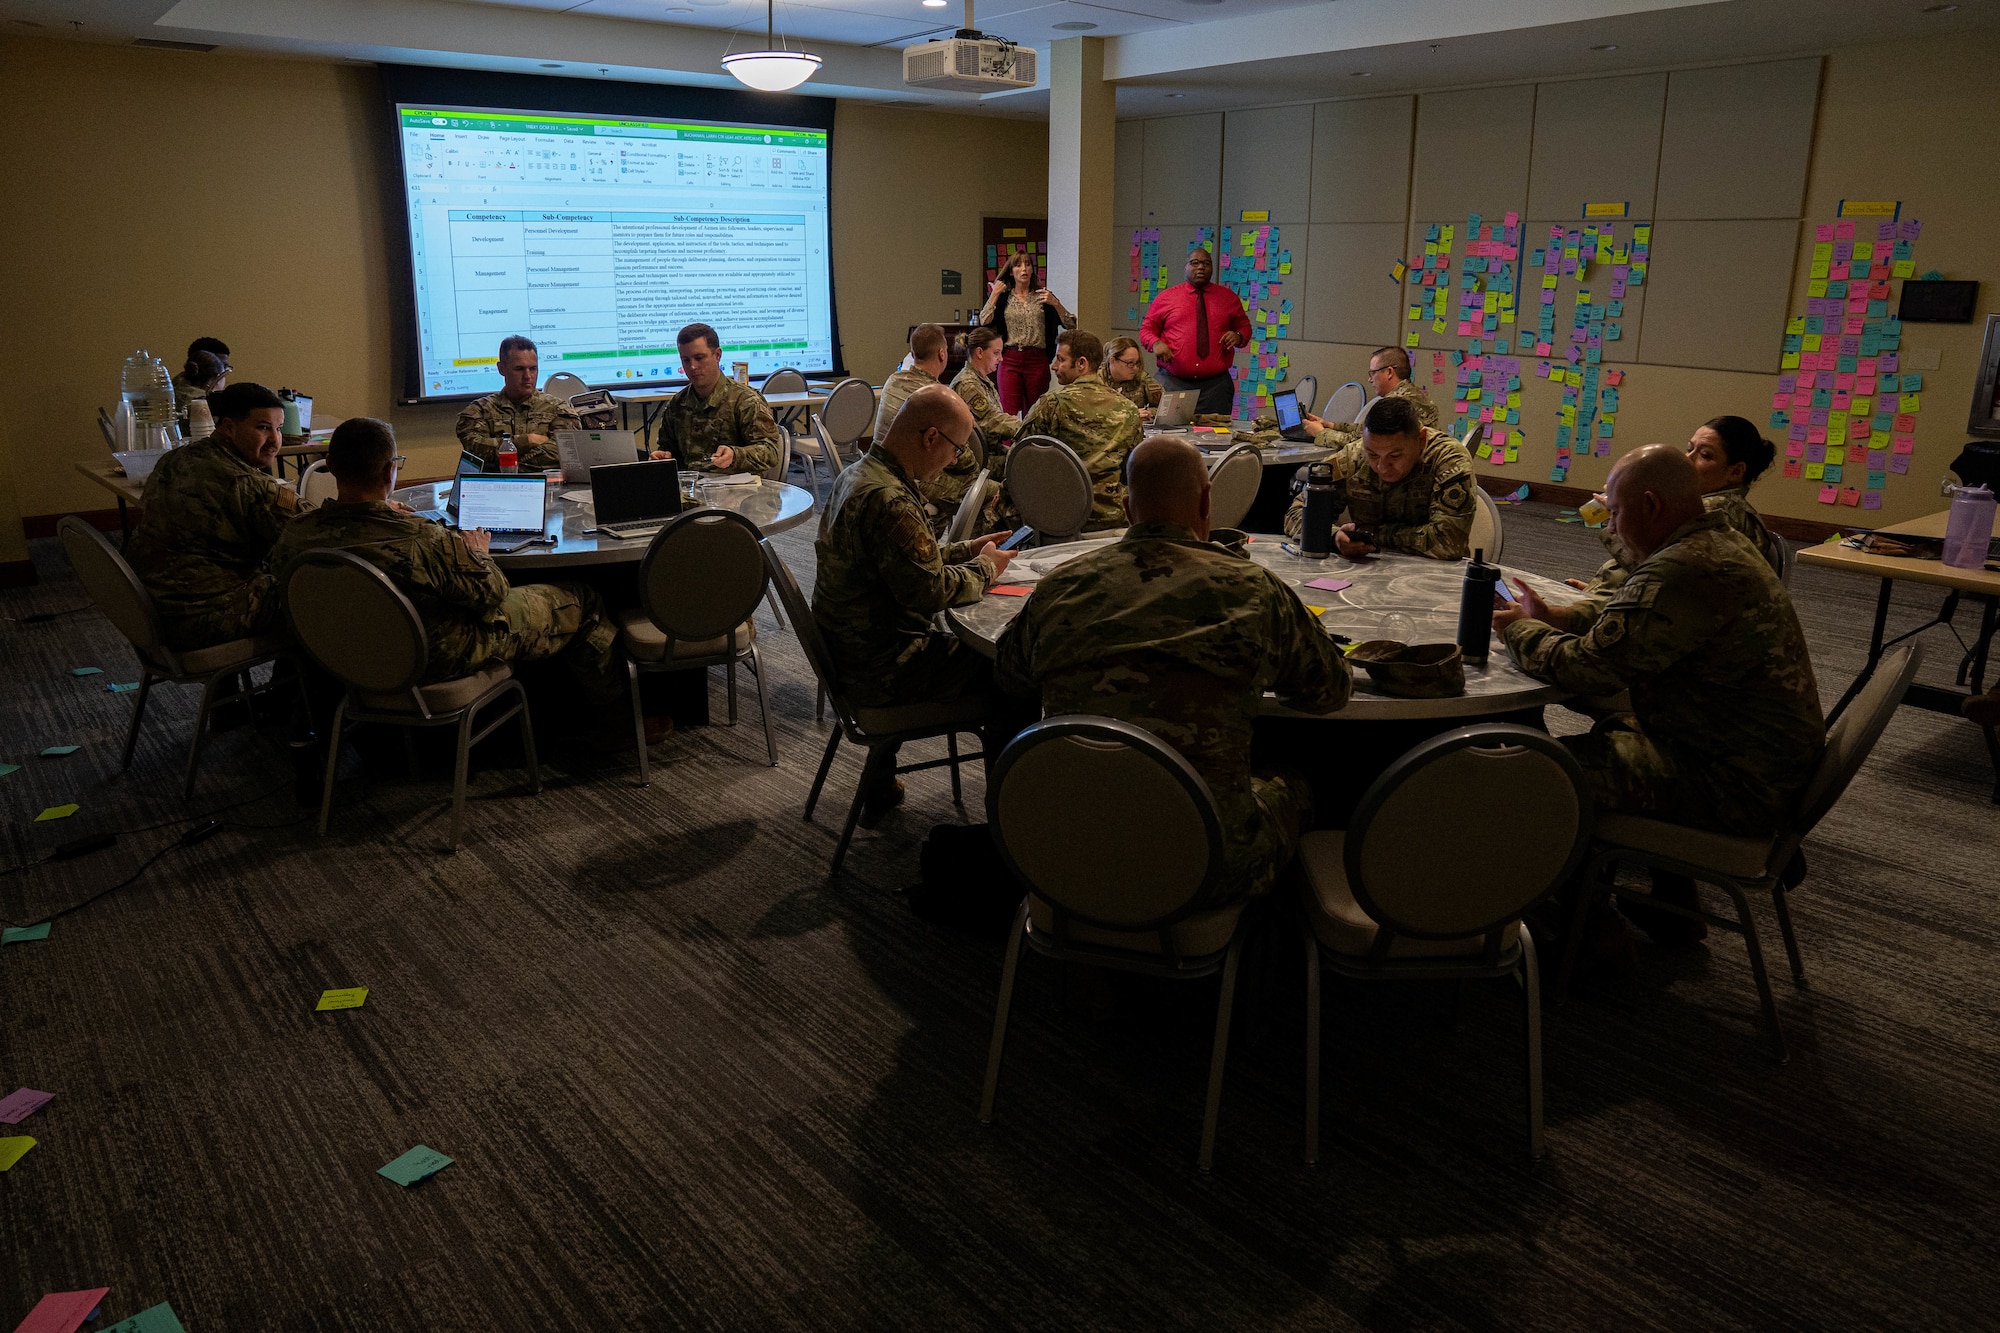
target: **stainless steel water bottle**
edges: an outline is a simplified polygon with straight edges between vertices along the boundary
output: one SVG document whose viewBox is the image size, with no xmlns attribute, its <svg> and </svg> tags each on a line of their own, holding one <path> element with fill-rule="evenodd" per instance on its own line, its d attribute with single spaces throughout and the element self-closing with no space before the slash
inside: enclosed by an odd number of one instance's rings
<svg viewBox="0 0 2000 1333">
<path fill-rule="evenodd" d="M 1302 555 L 1321 557 L 1329 556 L 1333 549 L 1333 527 L 1337 512 L 1337 499 L 1333 482 L 1333 469 L 1330 463 L 1322 462 L 1308 465 L 1299 549 Z"/>
<path fill-rule="evenodd" d="M 1482 548 L 1475 550 L 1466 570 L 1462 587 L 1457 632 L 1457 643 L 1465 662 L 1478 665 L 1487 662 L 1491 638 L 1493 606 L 1496 586 L 1501 575 L 1500 567 L 1484 562 Z"/>
</svg>

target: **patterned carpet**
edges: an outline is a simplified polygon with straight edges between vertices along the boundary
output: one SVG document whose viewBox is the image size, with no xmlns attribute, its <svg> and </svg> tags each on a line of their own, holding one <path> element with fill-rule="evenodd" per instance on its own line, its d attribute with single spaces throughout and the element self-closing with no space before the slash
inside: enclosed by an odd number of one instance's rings
<svg viewBox="0 0 2000 1333">
<path fill-rule="evenodd" d="M 128 774 L 115 772 L 133 659 L 101 616 L 0 626 L 2 760 L 23 766 L 0 781 L 8 867 L 95 830 L 122 833 L 113 849 L 0 876 L 0 916 L 19 924 L 137 877 L 0 956 L 0 1095 L 24 1084 L 57 1096 L 17 1128 L 40 1144 L 0 1179 L 0 1327 L 13 1327 L 42 1292 L 108 1285 L 105 1321 L 169 1300 L 188 1330 L 1207 1328 L 1990 1328 L 2000 1289 L 2000 1030 L 1991 771 L 1970 725 L 1904 709 L 1846 799 L 1808 844 L 1813 873 L 1794 906 L 1812 990 L 1779 989 L 1794 1060 L 1775 1068 L 1757 1050 L 1754 994 L 1739 941 L 1642 954 L 1638 974 L 1547 1012 L 1548 1160 L 1529 1166 L 1519 1114 L 1518 997 L 1499 982 L 1469 988 L 1454 1026 L 1448 989 L 1330 987 L 1323 1162 L 1302 1167 L 1302 985 L 1296 947 L 1274 949 L 1232 1054 L 1213 1176 L 1193 1170 L 1214 983 L 1127 988 L 1107 1021 L 1065 1004 L 1055 968 L 1026 963 L 996 1127 L 973 1118 L 999 968 L 998 946 L 917 919 L 902 901 L 929 826 L 956 818 L 942 773 L 914 775 L 908 807 L 859 841 L 840 880 L 824 874 L 859 762 L 844 750 L 816 823 L 798 817 L 824 738 L 796 642 L 760 613 L 783 763 L 765 767 L 752 691 L 740 726 L 684 732 L 658 750 L 650 789 L 630 763 L 553 752 L 539 798 L 501 763 L 476 771 L 464 851 L 442 856 L 447 776 L 372 778 L 350 757 L 326 840 L 301 819 L 277 731 L 217 735 L 194 800 L 176 794 L 193 699 L 165 690 Z M 1874 587 L 1802 569 L 1794 584 L 1829 704 L 1860 664 Z M 1506 511 L 1509 563 L 1559 577 L 1596 565 L 1595 538 L 1533 506 Z M 7 617 L 62 610 L 83 600 L 53 541 L 36 543 L 43 584 L 0 600 Z M 375 1170 L 419 1142 L 456 1160 L 408 1190 Z M 368 986 L 364 1008 L 315 1013 L 323 988 Z M 177 835 L 211 810 L 229 827 L 185 849 Z M 812 565 L 808 528 L 779 539 L 802 578 Z M 75 801 L 75 817 L 33 824 L 43 807 Z M 1896 614 L 1911 624 L 1932 602 L 1908 594 Z M 1949 677 L 1938 635 L 1927 679 Z"/>
</svg>

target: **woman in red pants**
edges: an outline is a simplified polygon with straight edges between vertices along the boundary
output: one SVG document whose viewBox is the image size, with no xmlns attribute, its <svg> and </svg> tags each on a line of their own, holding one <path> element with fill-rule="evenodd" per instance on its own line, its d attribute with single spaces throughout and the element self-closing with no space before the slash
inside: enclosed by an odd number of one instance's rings
<svg viewBox="0 0 2000 1333">
<path fill-rule="evenodd" d="M 1076 327 L 1076 318 L 1051 291 L 1036 285 L 1035 257 L 1023 248 L 1014 252 L 992 286 L 978 321 L 1002 334 L 1004 348 L 997 384 L 1004 412 L 1018 416 L 1024 412 L 1048 389 L 1050 359 L 1060 331 Z"/>
</svg>

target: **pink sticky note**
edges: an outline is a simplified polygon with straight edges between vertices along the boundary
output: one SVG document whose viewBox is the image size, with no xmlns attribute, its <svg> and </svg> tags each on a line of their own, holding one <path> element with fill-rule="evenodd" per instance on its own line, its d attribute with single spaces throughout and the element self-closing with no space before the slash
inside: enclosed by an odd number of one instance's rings
<svg viewBox="0 0 2000 1333">
<path fill-rule="evenodd" d="M 1342 591 L 1352 586 L 1352 581 L 1328 577 L 1312 581 L 1304 585 L 1307 588 L 1332 592 Z"/>
<path fill-rule="evenodd" d="M 1838 501 L 1838 486 L 1831 484 L 1823 485 L 1817 496 L 1817 503 L 1832 505 Z"/>
<path fill-rule="evenodd" d="M 51 1293 L 44 1296 L 16 1329 L 14 1333 L 72 1333 L 98 1306 L 110 1288 L 106 1287 L 81 1291 Z"/>
<path fill-rule="evenodd" d="M 1004 596 L 1019 597 L 1027 597 L 1032 591 L 1031 586 L 1019 585 L 994 585 L 988 590 L 991 594 Z"/>
<path fill-rule="evenodd" d="M 1850 240 L 1854 238 L 1856 230 L 1855 223 L 1850 220 L 1837 222 L 1835 226 L 1835 238 L 1841 240 Z"/>
<path fill-rule="evenodd" d="M 1840 492 L 1840 504 L 1851 507 L 1856 506 L 1860 503 L 1861 493 L 1860 488 L 1846 487 Z"/>
<path fill-rule="evenodd" d="M 1815 241 L 1820 242 L 1830 242 L 1834 240 L 1834 228 L 1832 224 L 1818 224 L 1815 229 Z"/>
<path fill-rule="evenodd" d="M 52 1099 L 54 1094 L 23 1087 L 0 1101 L 0 1123 L 17 1124 Z"/>
<path fill-rule="evenodd" d="M 1802 474 L 1802 464 L 1797 461 L 1789 461 L 1784 464 L 1783 475 L 1788 478 L 1799 478 Z"/>
</svg>

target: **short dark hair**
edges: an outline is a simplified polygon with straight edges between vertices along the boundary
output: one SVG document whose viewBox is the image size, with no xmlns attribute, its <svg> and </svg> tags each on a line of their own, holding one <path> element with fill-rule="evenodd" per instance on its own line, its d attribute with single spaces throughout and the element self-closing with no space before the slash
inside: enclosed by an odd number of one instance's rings
<svg viewBox="0 0 2000 1333">
<path fill-rule="evenodd" d="M 1103 344 L 1097 335 L 1081 329 L 1065 330 L 1057 338 L 1058 347 L 1068 347 L 1072 358 L 1085 361 L 1095 368 L 1101 368 L 1103 364 Z"/>
<path fill-rule="evenodd" d="M 1422 437 L 1423 428 L 1414 405 L 1406 397 L 1384 396 L 1377 399 L 1365 416 L 1363 427 L 1367 433 L 1380 436 L 1400 436 L 1411 435 Z"/>
<path fill-rule="evenodd" d="M 230 356 L 230 350 L 227 345 L 218 339 L 210 337 L 198 337 L 189 345 L 188 356 L 191 361 L 197 352 L 207 352 L 218 357 L 226 366 Z"/>
<path fill-rule="evenodd" d="M 912 357 L 919 361 L 928 360 L 944 352 L 947 345 L 947 340 L 941 328 L 933 323 L 924 323 L 915 327 L 909 338 L 909 347 Z"/>
<path fill-rule="evenodd" d="M 509 335 L 501 341 L 497 356 L 498 362 L 504 364 L 510 354 L 521 351 L 539 353 L 536 345 L 531 339 L 523 335 Z"/>
<path fill-rule="evenodd" d="M 1378 357 L 1387 358 L 1388 368 L 1394 370 L 1400 380 L 1410 380 L 1412 373 L 1412 365 L 1410 357 L 1404 348 L 1392 346 L 1383 346 L 1370 355 L 1372 360 Z"/>
<path fill-rule="evenodd" d="M 1704 422 L 1705 428 L 1714 430 L 1724 445 L 1727 464 L 1745 464 L 1744 484 L 1753 483 L 1775 460 L 1775 445 L 1763 436 L 1753 422 L 1739 416 L 1723 415 Z"/>
<path fill-rule="evenodd" d="M 232 383 L 206 397 L 213 420 L 244 419 L 254 411 L 268 409 L 283 409 L 284 404 L 276 394 L 263 385 L 250 382 Z"/>
<path fill-rule="evenodd" d="M 395 438 L 390 424 L 375 418 L 356 417 L 345 420 L 334 430 L 327 447 L 327 470 L 341 481 L 361 484 L 374 480 L 395 453 Z"/>
<path fill-rule="evenodd" d="M 199 350 L 191 352 L 183 369 L 182 378 L 193 385 L 204 388 L 223 375 L 228 367 L 223 359 L 210 351 Z"/>
<path fill-rule="evenodd" d="M 719 353 L 720 349 L 719 335 L 713 327 L 705 323 L 692 323 L 682 328 L 677 335 L 676 342 L 677 348 L 684 347 L 696 341 L 704 341 L 712 351 Z"/>
</svg>

